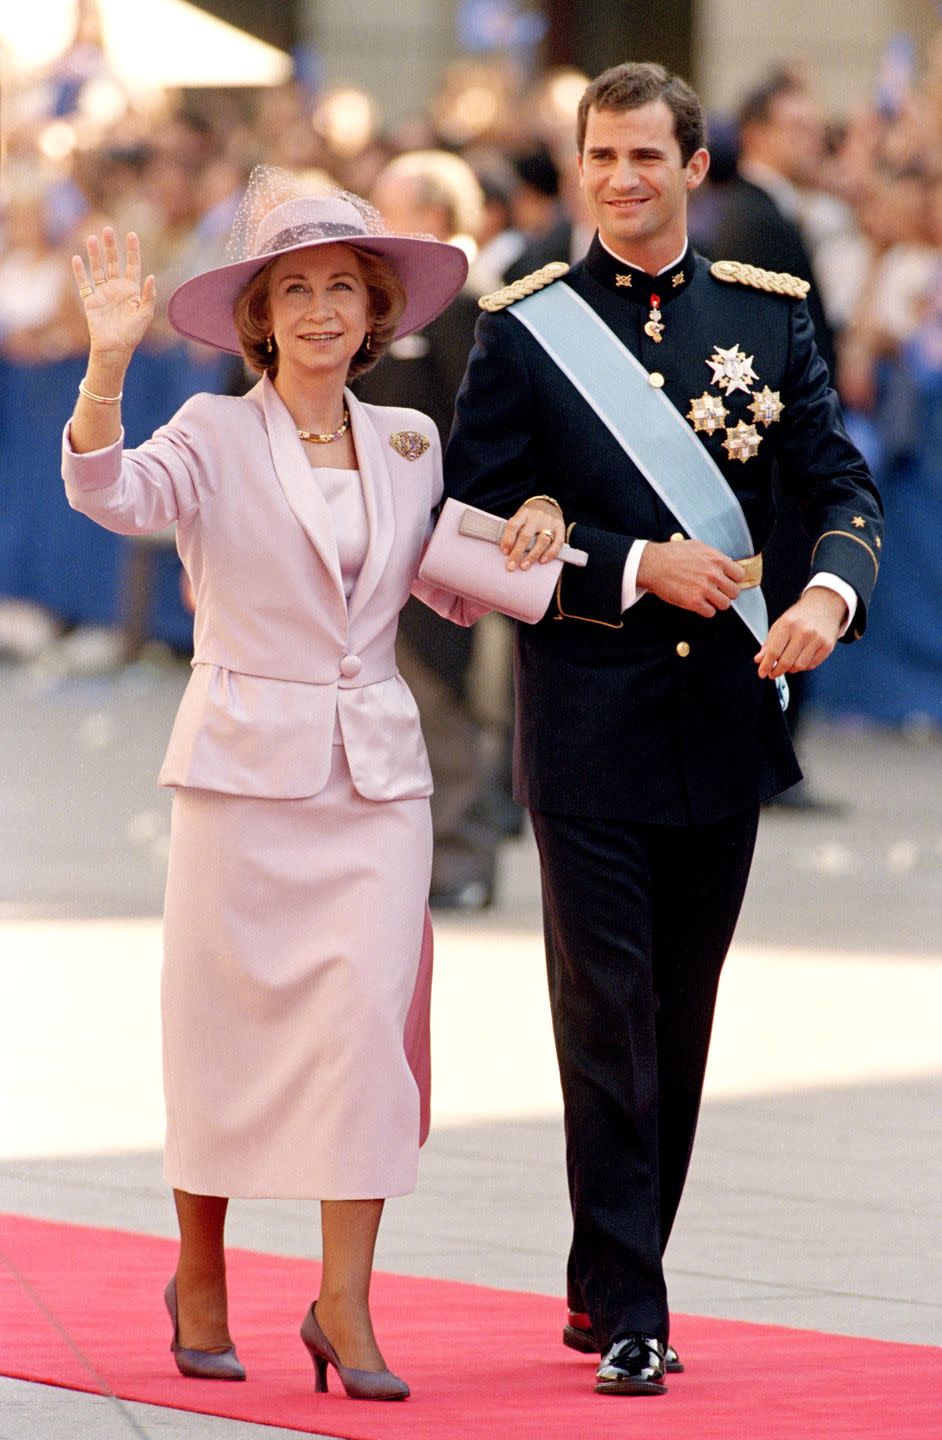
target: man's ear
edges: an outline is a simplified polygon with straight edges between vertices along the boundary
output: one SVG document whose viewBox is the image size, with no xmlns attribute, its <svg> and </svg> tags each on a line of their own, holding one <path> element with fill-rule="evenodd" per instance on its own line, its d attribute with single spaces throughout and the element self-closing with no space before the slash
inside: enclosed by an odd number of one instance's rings
<svg viewBox="0 0 942 1440">
<path fill-rule="evenodd" d="M 702 184 L 707 175 L 710 164 L 709 152 L 702 147 L 692 155 L 687 167 L 687 190 L 694 190 Z"/>
</svg>

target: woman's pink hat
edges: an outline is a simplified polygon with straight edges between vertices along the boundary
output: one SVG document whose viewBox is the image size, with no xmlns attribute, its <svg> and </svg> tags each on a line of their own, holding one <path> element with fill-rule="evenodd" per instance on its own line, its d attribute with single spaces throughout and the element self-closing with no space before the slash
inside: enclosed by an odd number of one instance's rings
<svg viewBox="0 0 942 1440">
<path fill-rule="evenodd" d="M 177 288 L 169 299 L 168 318 L 174 329 L 183 336 L 235 354 L 242 354 L 232 312 L 238 295 L 249 280 L 277 256 L 317 245 L 348 243 L 385 257 L 392 265 L 406 289 L 407 304 L 396 331 L 397 338 L 422 328 L 442 312 L 464 285 L 469 262 L 460 247 L 428 237 L 394 235 L 385 231 L 377 212 L 363 202 L 339 193 L 317 196 L 301 196 L 273 205 L 255 225 L 245 258 L 198 275 Z"/>
</svg>

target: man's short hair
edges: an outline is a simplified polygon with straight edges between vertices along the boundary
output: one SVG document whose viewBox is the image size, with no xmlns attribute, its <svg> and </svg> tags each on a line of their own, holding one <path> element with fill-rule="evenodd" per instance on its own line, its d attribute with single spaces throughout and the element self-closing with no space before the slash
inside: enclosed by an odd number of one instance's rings
<svg viewBox="0 0 942 1440">
<path fill-rule="evenodd" d="M 770 121 L 774 104 L 781 97 L 807 93 L 807 87 L 791 68 L 781 67 L 770 70 L 759 85 L 755 86 L 741 101 L 737 113 L 737 120 L 740 128 L 750 124 L 766 124 Z"/>
<path fill-rule="evenodd" d="M 637 109 L 647 104 L 660 100 L 665 103 L 673 116 L 675 137 L 678 141 L 683 165 L 688 164 L 693 154 L 706 144 L 706 127 L 702 106 L 698 95 L 685 80 L 667 71 L 662 65 L 651 62 L 628 62 L 608 69 L 591 82 L 581 97 L 577 114 L 577 143 L 580 156 L 584 148 L 589 109 L 619 112 Z"/>
</svg>

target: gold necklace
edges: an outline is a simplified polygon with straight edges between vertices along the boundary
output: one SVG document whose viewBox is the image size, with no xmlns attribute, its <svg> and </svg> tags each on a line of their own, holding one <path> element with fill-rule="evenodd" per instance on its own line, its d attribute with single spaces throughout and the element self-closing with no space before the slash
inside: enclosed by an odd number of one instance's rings
<svg viewBox="0 0 942 1440">
<path fill-rule="evenodd" d="M 297 434 L 302 441 L 319 444 L 326 444 L 337 440 L 345 434 L 350 424 L 350 417 L 348 407 L 344 404 L 342 421 L 340 426 L 334 433 L 320 434 L 297 428 Z"/>
</svg>

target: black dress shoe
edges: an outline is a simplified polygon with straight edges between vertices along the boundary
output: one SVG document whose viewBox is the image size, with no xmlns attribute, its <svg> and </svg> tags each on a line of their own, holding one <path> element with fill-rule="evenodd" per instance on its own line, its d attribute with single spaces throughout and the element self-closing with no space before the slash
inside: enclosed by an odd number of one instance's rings
<svg viewBox="0 0 942 1440">
<path fill-rule="evenodd" d="M 616 1340 L 603 1358 L 596 1372 L 596 1393 L 615 1395 L 666 1395 L 664 1349 L 657 1339 L 639 1334 L 633 1334 Z"/>
<path fill-rule="evenodd" d="M 569 1311 L 562 1335 L 563 1344 L 572 1350 L 587 1354 L 598 1354 L 600 1348 L 592 1331 L 590 1319 L 587 1314 Z M 664 1353 L 666 1373 L 675 1374 L 684 1373 L 685 1368 L 674 1346 L 668 1343 Z"/>
</svg>

